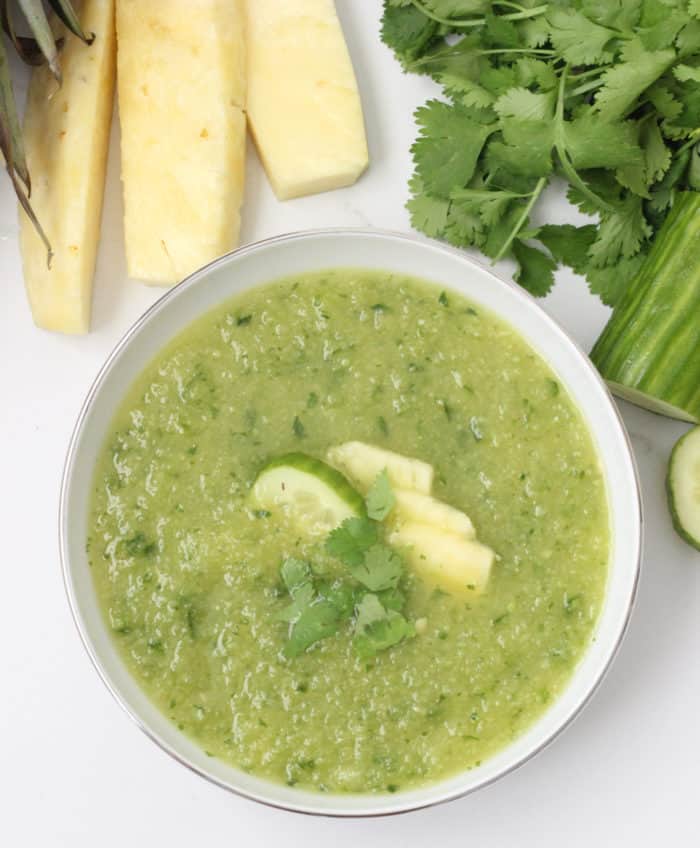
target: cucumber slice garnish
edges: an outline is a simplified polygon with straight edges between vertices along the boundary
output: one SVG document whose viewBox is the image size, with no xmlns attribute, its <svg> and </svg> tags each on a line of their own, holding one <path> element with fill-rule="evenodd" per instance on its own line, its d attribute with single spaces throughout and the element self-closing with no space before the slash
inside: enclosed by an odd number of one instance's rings
<svg viewBox="0 0 700 848">
<path fill-rule="evenodd" d="M 272 460 L 261 470 L 253 486 L 252 497 L 257 505 L 268 510 L 283 509 L 292 516 L 296 524 L 309 535 L 326 535 L 348 518 L 365 516 L 365 506 L 363 498 L 340 472 L 324 462 L 303 453 L 291 453 Z"/>
<path fill-rule="evenodd" d="M 672 451 L 669 463 L 667 479 L 667 489 L 670 509 L 674 527 L 681 537 L 693 547 L 700 551 L 700 427 L 696 427 L 679 440 Z"/>
</svg>

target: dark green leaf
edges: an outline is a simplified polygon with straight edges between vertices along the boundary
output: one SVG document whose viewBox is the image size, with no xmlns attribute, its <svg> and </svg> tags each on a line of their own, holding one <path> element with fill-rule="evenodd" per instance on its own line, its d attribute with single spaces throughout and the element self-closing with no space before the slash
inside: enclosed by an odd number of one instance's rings
<svg viewBox="0 0 700 848">
<path fill-rule="evenodd" d="M 471 118 L 467 109 L 459 104 L 450 104 L 434 100 L 417 110 L 416 117 L 420 132 L 419 136 L 411 148 L 416 166 L 416 171 L 428 194 L 446 198 L 455 186 L 466 185 L 473 175 L 477 161 L 486 140 L 492 131 L 491 125 L 479 124 Z"/>
<path fill-rule="evenodd" d="M 567 265 L 579 273 L 583 273 L 589 262 L 588 252 L 595 238 L 597 230 L 595 225 L 576 226 L 565 224 L 563 225 L 546 225 L 538 229 L 536 238 L 543 243 L 558 263 Z"/>
<path fill-rule="evenodd" d="M 439 28 L 438 24 L 428 18 L 412 5 L 397 7 L 386 3 L 382 20 L 381 37 L 383 42 L 392 49 L 404 60 L 408 60 L 422 52 L 435 36 Z"/>
<path fill-rule="evenodd" d="M 645 259 L 645 254 L 639 253 L 632 258 L 619 260 L 616 264 L 602 268 L 589 268 L 586 276 L 592 293 L 598 295 L 606 305 L 614 307 L 626 290 L 639 271 Z"/>
<path fill-rule="evenodd" d="M 517 282 L 532 294 L 538 297 L 546 295 L 551 289 L 554 283 L 553 273 L 556 268 L 556 264 L 549 255 L 527 244 L 519 239 L 515 239 L 512 247 L 514 255 L 520 266 L 514 277 Z"/>
</svg>

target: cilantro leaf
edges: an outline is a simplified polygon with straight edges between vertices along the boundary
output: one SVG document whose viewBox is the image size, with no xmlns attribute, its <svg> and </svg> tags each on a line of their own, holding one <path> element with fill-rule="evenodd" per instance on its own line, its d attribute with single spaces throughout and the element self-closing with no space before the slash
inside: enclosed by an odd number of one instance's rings
<svg viewBox="0 0 700 848">
<path fill-rule="evenodd" d="M 409 60 L 423 50 L 433 40 L 440 26 L 434 21 L 425 16 L 422 12 L 412 5 L 400 6 L 386 4 L 382 21 L 381 36 L 382 41 L 396 52 L 403 60 Z"/>
<path fill-rule="evenodd" d="M 535 93 L 525 88 L 511 88 L 507 93 L 498 98 L 493 108 L 501 118 L 514 118 L 525 121 L 544 121 L 549 120 L 553 117 L 554 101 L 552 93 Z"/>
<path fill-rule="evenodd" d="M 358 606 L 353 644 L 356 652 L 361 659 L 368 659 L 373 657 L 379 652 L 387 649 L 416 634 L 412 624 L 399 613 L 394 610 L 386 610 L 375 594 L 366 594 Z"/>
<path fill-rule="evenodd" d="M 613 168 L 635 164 L 643 165 L 642 152 L 636 141 L 637 132 L 634 123 L 626 121 L 611 121 L 603 124 L 597 115 L 589 110 L 580 116 L 569 122 L 564 122 L 565 144 L 574 166 L 576 169 Z"/>
<path fill-rule="evenodd" d="M 453 245 L 462 247 L 474 244 L 480 244 L 483 240 L 483 231 L 482 222 L 478 212 L 470 203 L 451 202 L 449 208 L 446 226 L 444 232 L 444 238 Z"/>
<path fill-rule="evenodd" d="M 609 121 L 623 117 L 641 93 L 655 82 L 672 64 L 676 55 L 674 49 L 668 49 L 650 52 L 645 50 L 640 41 L 634 40 L 626 45 L 623 51 L 623 61 L 606 70 L 602 75 L 603 85 L 597 92 L 594 107 L 604 121 Z"/>
<path fill-rule="evenodd" d="M 700 51 L 700 20 L 691 20 L 679 33 L 676 39 L 676 44 L 681 57 L 688 57 Z"/>
<path fill-rule="evenodd" d="M 656 121 L 644 121 L 641 132 L 641 141 L 644 152 L 645 165 L 648 185 L 661 179 L 670 166 L 672 159 L 671 151 L 666 145 Z"/>
<path fill-rule="evenodd" d="M 421 180 L 414 176 L 411 181 L 410 187 L 414 196 L 405 204 L 409 212 L 412 226 L 431 237 L 441 237 L 445 232 L 448 221 L 448 214 L 451 206 L 447 200 L 432 197 L 424 192 L 424 187 Z"/>
<path fill-rule="evenodd" d="M 305 607 L 292 626 L 289 638 L 283 650 L 284 655 L 289 658 L 296 657 L 305 651 L 315 643 L 336 633 L 340 619 L 340 615 L 336 606 L 327 600 L 320 600 Z"/>
<path fill-rule="evenodd" d="M 674 76 L 681 82 L 691 81 L 700 83 L 700 67 L 695 67 L 685 64 L 679 64 L 674 67 L 673 72 Z"/>
<path fill-rule="evenodd" d="M 629 195 L 615 204 L 613 211 L 602 213 L 597 236 L 588 253 L 594 267 L 602 267 L 616 263 L 621 258 L 628 259 L 638 252 L 642 243 L 651 235 L 651 230 L 642 212 L 641 199 L 633 195 Z"/>
<path fill-rule="evenodd" d="M 377 531 L 375 523 L 365 518 L 352 517 L 345 520 L 340 526 L 333 530 L 326 540 L 325 546 L 328 553 L 344 562 L 347 566 L 354 567 L 362 564 L 366 553 L 375 543 L 377 539 Z"/>
<path fill-rule="evenodd" d="M 586 225 L 581 227 L 566 224 L 562 225 L 544 225 L 536 232 L 536 237 L 550 252 L 557 262 L 567 265 L 579 273 L 583 273 L 589 261 L 588 253 L 595 238 L 597 229 L 595 225 Z"/>
<path fill-rule="evenodd" d="M 279 612 L 277 616 L 278 620 L 290 623 L 295 622 L 312 602 L 315 595 L 313 584 L 309 582 L 300 587 L 292 596 L 292 602 Z"/>
<path fill-rule="evenodd" d="M 440 197 L 448 197 L 454 185 L 465 185 L 473 176 L 477 161 L 486 140 L 493 130 L 491 125 L 480 124 L 472 118 L 470 113 L 462 104 L 451 104 L 433 100 L 417 110 L 415 116 L 420 132 L 411 149 L 418 174 L 427 193 Z"/>
<path fill-rule="evenodd" d="M 680 31 L 689 22 L 689 16 L 682 10 L 672 10 L 667 7 L 663 7 L 663 13 L 659 19 L 654 22 L 642 27 L 639 32 L 640 39 L 647 50 L 653 51 L 671 47 Z"/>
<path fill-rule="evenodd" d="M 395 504 L 395 499 L 388 476 L 386 468 L 378 474 L 367 495 L 366 500 L 367 514 L 369 518 L 378 521 L 382 521 L 388 516 Z"/>
<path fill-rule="evenodd" d="M 516 281 L 533 295 L 544 296 L 549 292 L 554 284 L 554 278 L 553 273 L 556 268 L 556 263 L 550 256 L 538 249 L 524 242 L 520 239 L 516 239 L 513 243 L 513 252 L 519 264 L 519 268 L 515 275 Z"/>
<path fill-rule="evenodd" d="M 285 586 L 292 596 L 303 586 L 311 582 L 312 576 L 312 572 L 309 564 L 305 561 L 290 557 L 284 560 L 280 568 L 280 575 Z"/>
<path fill-rule="evenodd" d="M 361 563 L 350 567 L 351 572 L 357 581 L 374 592 L 389 589 L 396 588 L 404 570 L 402 558 L 392 549 L 382 544 L 375 544 L 367 550 Z"/>
<path fill-rule="evenodd" d="M 384 607 L 388 610 L 394 610 L 400 612 L 403 608 L 406 599 L 402 591 L 396 587 L 378 591 L 375 593 Z"/>
<path fill-rule="evenodd" d="M 589 65 L 609 61 L 611 53 L 605 49 L 611 40 L 617 36 L 616 32 L 592 21 L 579 10 L 554 8 L 546 15 L 550 26 L 550 40 L 564 60 L 573 65 Z"/>
<path fill-rule="evenodd" d="M 619 260 L 616 264 L 601 268 L 589 268 L 586 275 L 591 292 L 599 296 L 606 305 L 613 307 L 617 304 L 623 294 L 640 269 L 645 257 L 643 253 L 639 253 L 629 259 Z"/>
<path fill-rule="evenodd" d="M 503 142 L 493 140 L 487 149 L 487 159 L 490 169 L 502 173 L 510 173 L 539 178 L 550 174 L 553 169 L 552 149 L 554 142 L 554 128 L 552 122 L 514 119 L 504 119 L 501 126 L 502 130 Z"/>
</svg>

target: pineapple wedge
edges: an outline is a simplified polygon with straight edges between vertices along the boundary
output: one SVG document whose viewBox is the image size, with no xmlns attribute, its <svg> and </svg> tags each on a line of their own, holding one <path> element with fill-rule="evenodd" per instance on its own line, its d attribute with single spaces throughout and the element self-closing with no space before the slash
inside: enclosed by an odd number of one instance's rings
<svg viewBox="0 0 700 848">
<path fill-rule="evenodd" d="M 475 539 L 476 535 L 474 527 L 469 517 L 463 512 L 426 494 L 410 490 L 394 489 L 395 504 L 392 516 L 392 522 L 398 526 L 405 523 L 417 522 L 429 525 L 445 532 L 460 536 L 466 539 Z"/>
<path fill-rule="evenodd" d="M 429 583 L 453 594 L 482 593 L 487 585 L 495 554 L 490 548 L 475 541 L 447 533 L 443 529 L 419 523 L 412 523 L 404 525 L 389 536 L 390 544 L 402 548 L 408 561 L 415 571 Z"/>
<path fill-rule="evenodd" d="M 364 493 L 368 491 L 381 471 L 386 470 L 392 488 L 416 491 L 427 495 L 431 490 L 434 473 L 433 467 L 428 463 L 401 455 L 375 446 L 357 441 L 351 441 L 330 448 L 327 453 L 327 462 L 349 477 Z"/>
<path fill-rule="evenodd" d="M 24 120 L 24 139 L 29 170 L 32 177 L 31 203 L 50 240 L 54 253 L 51 268 L 47 266 L 46 249 L 24 212 L 20 209 L 20 243 L 27 294 L 35 323 L 44 329 L 76 334 L 89 331 L 92 287 L 102 207 L 113 99 L 115 70 L 114 0 L 85 0 L 75 7 L 85 31 L 96 35 L 91 47 L 72 36 L 67 36 L 61 56 L 63 81 L 60 89 L 46 67 L 38 67 L 32 74 Z M 57 25 L 58 35 L 66 35 L 63 25 Z"/>
<path fill-rule="evenodd" d="M 118 70 L 119 110 L 122 134 L 122 172 L 125 212 L 125 237 L 129 276 L 156 284 L 172 284 L 238 244 L 243 189 L 246 134 L 245 103 L 245 24 L 243 0 L 117 0 Z"/>
<path fill-rule="evenodd" d="M 275 0 L 247 0 L 248 42 L 248 91 L 247 108 L 250 127 L 262 161 L 275 194 L 282 200 L 350 185 L 356 181 L 369 164 L 361 102 L 352 65 L 333 0 L 297 0 L 290 2 Z"/>
</svg>

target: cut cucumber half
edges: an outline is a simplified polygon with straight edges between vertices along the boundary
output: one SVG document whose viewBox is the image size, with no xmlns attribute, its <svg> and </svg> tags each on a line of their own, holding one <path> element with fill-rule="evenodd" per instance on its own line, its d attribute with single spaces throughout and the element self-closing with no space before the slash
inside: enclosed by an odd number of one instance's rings
<svg viewBox="0 0 700 848">
<path fill-rule="evenodd" d="M 672 208 L 654 240 L 650 251 L 634 280 L 628 284 L 608 323 L 591 351 L 591 359 L 614 394 L 654 412 L 694 423 L 700 423 L 700 252 L 700 191 L 682 191 L 677 193 Z"/>
<path fill-rule="evenodd" d="M 680 439 L 675 446 L 670 457 L 667 479 L 667 488 L 670 510 L 674 526 L 679 535 L 692 546 L 700 551 L 700 427 L 696 427 Z"/>
<path fill-rule="evenodd" d="M 365 515 L 365 505 L 362 497 L 341 473 L 324 462 L 303 453 L 291 453 L 271 460 L 260 472 L 253 485 L 252 498 L 259 507 L 270 510 L 283 509 L 292 516 L 296 524 L 309 535 L 326 535 L 348 518 Z"/>
</svg>

